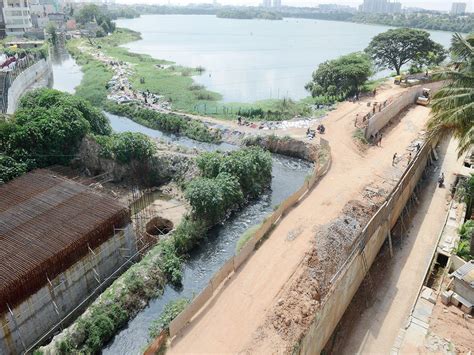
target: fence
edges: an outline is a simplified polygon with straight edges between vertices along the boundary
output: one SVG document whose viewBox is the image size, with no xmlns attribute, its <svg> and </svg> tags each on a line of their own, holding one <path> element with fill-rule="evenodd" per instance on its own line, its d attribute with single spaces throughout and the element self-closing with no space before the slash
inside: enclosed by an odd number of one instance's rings
<svg viewBox="0 0 474 355">
<path fill-rule="evenodd" d="M 441 88 L 444 82 L 434 82 L 430 83 L 427 83 L 422 86 L 416 86 L 409 89 L 397 98 L 396 100 L 390 101 L 386 104 L 382 103 L 380 107 L 380 111 L 368 116 L 371 116 L 365 129 L 365 138 L 368 139 L 373 136 L 386 126 L 388 122 L 409 106 L 415 103 L 417 98 L 421 95 L 423 88 L 428 88 L 434 93 Z"/>
<path fill-rule="evenodd" d="M 312 324 L 306 334 L 300 342 L 298 350 L 300 354 L 319 354 L 324 347 L 359 287 L 387 236 L 390 238 L 390 231 L 405 210 L 406 205 L 427 165 L 430 161 L 430 156 L 436 141 L 429 141 L 424 144 L 399 181 L 385 202 L 367 224 L 354 243 L 351 252 L 345 262 L 331 280 L 332 285 L 328 292 L 325 296 Z"/>
<path fill-rule="evenodd" d="M 306 180 L 302 187 L 282 203 L 277 210 L 269 216 L 254 234 L 252 238 L 246 243 L 239 253 L 226 262 L 214 275 L 204 290 L 199 293 L 193 300 L 169 325 L 169 333 L 170 337 L 176 336 L 191 320 L 199 311 L 202 307 L 212 296 L 222 283 L 231 273 L 235 271 L 245 262 L 255 249 L 256 246 L 281 218 L 285 214 L 311 190 L 321 177 L 326 174 L 330 167 L 331 162 L 329 145 L 325 140 L 321 139 L 321 149 L 328 153 L 324 163 L 316 162 L 316 166 L 310 178 Z M 151 346 L 145 353 L 153 353 Z M 159 343 L 157 338 L 152 344 Z"/>
</svg>

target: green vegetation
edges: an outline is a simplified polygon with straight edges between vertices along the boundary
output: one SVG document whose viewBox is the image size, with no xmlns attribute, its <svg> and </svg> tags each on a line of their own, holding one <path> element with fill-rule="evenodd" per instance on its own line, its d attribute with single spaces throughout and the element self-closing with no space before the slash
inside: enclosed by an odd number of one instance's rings
<svg viewBox="0 0 474 355">
<path fill-rule="evenodd" d="M 233 8 L 229 9 L 224 9 L 217 12 L 216 16 L 219 18 L 242 19 L 253 19 L 276 20 L 282 20 L 283 18 L 279 13 L 253 8 Z"/>
<path fill-rule="evenodd" d="M 108 101 L 105 106 L 105 109 L 109 112 L 119 115 L 125 116 L 130 118 L 134 121 L 147 127 L 185 136 L 198 141 L 205 142 L 217 143 L 221 141 L 219 131 L 214 131 L 210 129 L 203 123 L 199 121 L 190 119 L 185 116 L 172 113 L 164 113 L 148 109 L 141 108 L 139 105 L 133 104 L 118 104 Z"/>
<path fill-rule="evenodd" d="M 313 72 L 312 79 L 305 87 L 311 93 L 313 97 L 324 96 L 340 100 L 345 98 L 359 95 L 362 86 L 372 74 L 372 65 L 368 55 L 361 53 L 352 53 L 340 57 L 334 60 L 330 60 L 320 64 L 316 71 Z"/>
<path fill-rule="evenodd" d="M 94 4 L 87 4 L 79 9 L 75 16 L 74 16 L 78 24 L 83 26 L 89 23 L 94 22 L 100 27 L 102 31 L 97 33 L 97 37 L 102 37 L 109 33 L 114 32 L 115 28 L 115 23 L 112 22 L 112 18 L 105 9 Z"/>
<path fill-rule="evenodd" d="M 189 300 L 185 298 L 180 299 L 172 300 L 165 306 L 163 312 L 158 319 L 153 322 L 149 329 L 149 334 L 150 338 L 154 338 L 158 336 L 163 329 L 166 329 L 174 318 L 179 315 L 180 312 L 184 310 L 189 303 Z"/>
<path fill-rule="evenodd" d="M 50 89 L 39 89 L 27 93 L 22 98 L 18 108 L 13 117 L 8 121 L 4 120 L 0 121 L 0 182 L 6 182 L 30 170 L 39 167 L 45 167 L 56 164 L 68 164 L 76 154 L 83 138 L 87 135 L 93 135 L 102 148 L 101 154 L 106 157 L 114 159 L 121 163 L 127 163 L 133 160 L 144 161 L 155 153 L 155 147 L 152 141 L 144 135 L 137 133 L 126 133 L 111 135 L 111 128 L 107 119 L 102 112 L 95 108 L 88 102 L 76 96 Z"/>
<path fill-rule="evenodd" d="M 420 67 L 438 65 L 446 58 L 446 53 L 442 46 L 430 39 L 430 35 L 427 31 L 405 28 L 392 29 L 377 35 L 371 41 L 366 51 L 377 65 L 382 68 L 387 68 L 395 70 L 398 76 L 400 75 L 401 67 L 406 64 L 411 62 Z"/>
<path fill-rule="evenodd" d="M 397 27 L 407 27 L 431 30 L 437 30 L 468 33 L 472 31 L 474 27 L 474 17 L 472 14 L 458 15 L 453 15 L 431 11 L 422 11 L 414 13 L 379 14 L 340 12 L 320 12 L 318 8 L 304 7 L 285 7 L 278 10 L 277 16 L 299 18 L 303 18 L 334 21 L 340 21 L 360 23 L 375 24 Z M 217 14 L 222 11 L 222 7 L 216 7 L 206 4 L 190 4 L 186 6 L 146 5 L 135 5 L 134 8 L 139 12 L 143 14 L 189 14 L 208 15 Z M 225 6 L 225 11 L 229 12 L 238 11 L 247 11 L 258 10 L 255 8 Z"/>
<path fill-rule="evenodd" d="M 96 60 L 90 55 L 84 52 L 79 46 L 84 44 L 81 39 L 73 39 L 67 42 L 67 49 L 75 59 L 80 66 L 84 74 L 81 82 L 79 86 L 75 88 L 75 95 L 88 101 L 93 105 L 97 107 L 102 107 L 107 99 L 107 91 L 106 86 L 113 76 L 112 72 L 108 66 Z"/>
<path fill-rule="evenodd" d="M 183 261 L 188 252 L 206 237 L 206 231 L 223 220 L 234 210 L 240 207 L 247 199 L 256 197 L 267 188 L 271 180 L 271 171 L 272 163 L 270 154 L 257 147 L 251 147 L 228 153 L 213 152 L 201 154 L 197 163 L 202 176 L 195 178 L 185 186 L 185 196 L 192 208 L 191 214 L 184 219 L 176 229 L 172 236 L 159 244 L 163 261 L 163 270 L 168 281 L 179 287 L 182 277 L 181 269 Z"/>
<path fill-rule="evenodd" d="M 452 52 L 453 62 L 446 68 L 438 73 L 438 77 L 446 81 L 446 85 L 435 94 L 432 103 L 432 115 L 428 125 L 433 135 L 451 132 L 459 139 L 459 154 L 467 152 L 474 143 L 474 33 L 464 37 L 458 34 L 454 34 L 452 41 Z"/>
<path fill-rule="evenodd" d="M 460 236 L 460 240 L 458 245 L 456 249 L 456 254 L 463 259 L 467 261 L 474 259 L 474 249 L 472 249 L 472 244 L 474 244 L 472 241 L 474 238 L 474 220 L 467 220 L 461 227 L 459 231 Z"/>
<path fill-rule="evenodd" d="M 240 251 L 245 245 L 254 235 L 256 231 L 260 228 L 261 224 L 257 225 L 255 225 L 249 228 L 242 234 L 237 243 L 236 248 L 236 253 L 239 253 Z"/>
<path fill-rule="evenodd" d="M 365 137 L 365 135 L 364 130 L 363 130 L 359 128 L 353 132 L 353 138 L 360 142 L 361 143 L 365 145 L 368 145 L 369 143 Z"/>
<path fill-rule="evenodd" d="M 156 146 L 147 136 L 141 133 L 131 132 L 123 132 L 121 133 L 115 134 L 108 136 L 96 136 L 96 142 L 100 145 L 102 149 L 100 153 L 103 157 L 115 160 L 123 164 L 129 163 L 134 160 L 139 161 L 145 161 L 153 156 L 156 152 Z"/>
</svg>

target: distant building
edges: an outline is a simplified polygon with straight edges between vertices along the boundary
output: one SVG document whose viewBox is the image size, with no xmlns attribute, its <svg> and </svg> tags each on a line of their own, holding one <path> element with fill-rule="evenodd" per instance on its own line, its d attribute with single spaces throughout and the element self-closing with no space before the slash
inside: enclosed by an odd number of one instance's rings
<svg viewBox="0 0 474 355">
<path fill-rule="evenodd" d="M 323 13 L 330 13 L 339 12 L 352 13 L 356 11 L 357 9 L 353 7 L 345 5 L 333 4 L 321 4 L 318 6 L 318 10 Z"/>
<path fill-rule="evenodd" d="M 5 36 L 5 21 L 3 13 L 4 1 L 5 0 L 0 0 L 0 39 L 3 39 Z"/>
<path fill-rule="evenodd" d="M 451 13 L 453 15 L 461 15 L 466 13 L 466 9 L 467 5 L 466 3 L 458 2 L 454 2 L 453 4 L 452 2 Z"/>
<path fill-rule="evenodd" d="M 3 0 L 3 15 L 5 22 L 5 29 L 6 35 L 21 35 L 28 31 L 28 30 L 32 28 L 30 9 L 28 0 Z"/>
<path fill-rule="evenodd" d="M 271 7 L 271 1 L 273 0 L 263 0 L 262 5 L 264 7 Z"/>
<path fill-rule="evenodd" d="M 281 6 L 281 0 L 273 0 L 273 7 L 276 8 L 280 8 Z"/>
<path fill-rule="evenodd" d="M 401 13 L 401 3 L 397 2 L 392 2 L 389 0 L 364 0 L 364 3 L 359 6 L 359 11 L 366 13 Z"/>
</svg>

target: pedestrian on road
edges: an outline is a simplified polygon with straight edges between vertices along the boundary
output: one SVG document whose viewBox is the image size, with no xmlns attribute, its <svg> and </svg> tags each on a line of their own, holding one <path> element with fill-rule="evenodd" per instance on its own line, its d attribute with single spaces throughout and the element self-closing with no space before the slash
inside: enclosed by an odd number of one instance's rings
<svg viewBox="0 0 474 355">
<path fill-rule="evenodd" d="M 381 133 L 378 139 L 377 145 L 381 147 L 381 143 L 383 135 L 382 133 Z"/>
<path fill-rule="evenodd" d="M 411 151 L 408 156 L 408 166 L 410 164 L 412 157 Z"/>
<path fill-rule="evenodd" d="M 376 95 L 376 88 L 374 88 L 373 93 L 374 98 Z"/>
<path fill-rule="evenodd" d="M 397 154 L 396 152 L 393 156 L 392 161 L 392 166 L 395 166 L 395 163 L 397 158 Z"/>
<path fill-rule="evenodd" d="M 419 152 L 421 147 L 419 142 L 418 144 L 417 142 L 416 146 L 417 152 Z"/>
</svg>

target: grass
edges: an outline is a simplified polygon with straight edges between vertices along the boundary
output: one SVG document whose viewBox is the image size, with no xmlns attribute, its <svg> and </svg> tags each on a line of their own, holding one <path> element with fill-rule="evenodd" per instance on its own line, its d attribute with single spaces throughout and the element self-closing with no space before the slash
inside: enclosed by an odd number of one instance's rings
<svg viewBox="0 0 474 355">
<path fill-rule="evenodd" d="M 84 78 L 77 90 L 78 95 L 87 99 L 96 104 L 103 104 L 106 97 L 105 85 L 112 76 L 110 70 L 89 55 L 82 52 L 77 48 L 87 46 L 95 51 L 99 49 L 109 56 L 119 61 L 126 61 L 132 65 L 133 73 L 129 79 L 131 84 L 136 89 L 142 91 L 149 90 L 154 93 L 165 96 L 172 104 L 174 110 L 190 113 L 214 116 L 221 119 L 235 119 L 239 113 L 251 110 L 262 110 L 264 114 L 257 117 L 249 117 L 248 120 L 279 120 L 290 119 L 297 115 L 311 116 L 315 114 L 320 117 L 325 111 L 312 112 L 310 105 L 315 103 L 315 99 L 308 97 L 299 101 L 295 101 L 286 98 L 263 100 L 252 103 L 241 103 L 237 102 L 227 103 L 222 102 L 222 95 L 208 90 L 203 86 L 195 83 L 192 77 L 201 73 L 203 68 L 192 68 L 180 66 L 168 61 L 153 58 L 149 55 L 133 53 L 120 46 L 126 43 L 140 39 L 140 33 L 125 29 L 117 29 L 114 33 L 106 37 L 95 39 L 90 42 L 86 38 L 69 40 L 68 49 L 83 67 Z"/>
<path fill-rule="evenodd" d="M 260 228 L 261 224 L 257 224 L 259 225 L 255 225 L 249 228 L 242 234 L 237 243 L 236 248 L 236 253 L 239 253 L 240 251 L 245 245 L 254 235 L 256 231 Z"/>
<path fill-rule="evenodd" d="M 353 133 L 353 138 L 365 145 L 368 145 L 369 143 L 365 137 L 364 131 L 362 129 L 358 128 Z"/>
</svg>

